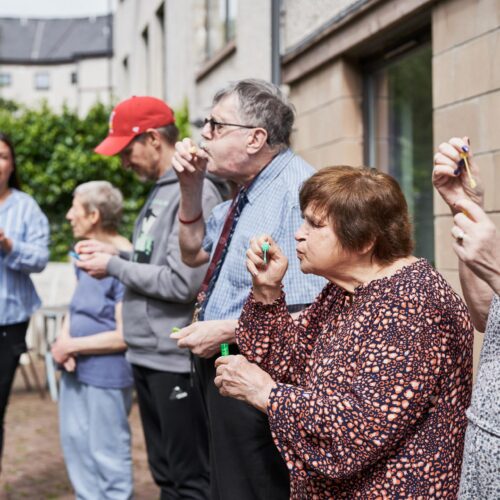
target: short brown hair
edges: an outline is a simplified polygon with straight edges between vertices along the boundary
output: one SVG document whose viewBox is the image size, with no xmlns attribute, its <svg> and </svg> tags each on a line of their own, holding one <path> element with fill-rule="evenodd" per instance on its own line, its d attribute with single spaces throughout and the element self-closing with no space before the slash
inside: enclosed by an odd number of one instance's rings
<svg viewBox="0 0 500 500">
<path fill-rule="evenodd" d="M 373 257 L 382 263 L 391 263 L 397 259 L 409 256 L 413 250 L 412 227 L 409 216 L 407 203 L 397 181 L 392 177 L 373 168 L 364 167 L 334 166 L 320 170 L 305 182 L 300 193 L 300 206 L 302 211 L 309 207 L 316 211 L 323 213 L 328 217 L 343 249 L 350 251 L 361 251 L 373 242 Z"/>
</svg>

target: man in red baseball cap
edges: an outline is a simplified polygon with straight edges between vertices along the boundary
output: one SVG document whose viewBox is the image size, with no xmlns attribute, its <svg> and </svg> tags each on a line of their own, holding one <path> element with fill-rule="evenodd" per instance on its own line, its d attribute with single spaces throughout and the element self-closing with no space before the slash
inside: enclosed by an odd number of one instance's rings
<svg viewBox="0 0 500 500">
<path fill-rule="evenodd" d="M 95 148 L 95 152 L 102 155 L 111 156 L 118 154 L 136 137 L 151 129 L 162 127 L 175 123 L 174 113 L 166 103 L 159 99 L 152 97 L 140 97 L 134 96 L 131 98 L 123 101 L 114 108 L 110 116 L 108 136 Z"/>
<path fill-rule="evenodd" d="M 82 256 L 77 265 L 96 278 L 111 276 L 118 278 L 126 287 L 123 303 L 123 326 L 124 338 L 128 346 L 127 357 L 132 366 L 151 473 L 161 490 L 161 498 L 179 498 L 208 499 L 209 493 L 207 429 L 198 389 L 190 383 L 190 362 L 188 350 L 177 348 L 177 343 L 169 337 L 171 330 L 189 325 L 192 317 L 195 297 L 206 271 L 206 267 L 193 269 L 182 263 L 178 241 L 179 223 L 178 213 L 180 197 L 179 183 L 171 165 L 178 134 L 173 111 L 167 104 L 153 97 L 133 97 L 118 104 L 111 114 L 108 135 L 94 150 L 103 155 L 120 155 L 124 167 L 132 169 L 142 179 L 156 182 L 136 222 L 133 237 L 133 251 L 130 255 L 118 254 L 114 248 L 93 240 L 79 241 L 75 249 Z M 218 190 L 211 181 L 205 180 L 203 186 L 203 212 L 207 214 L 222 200 Z M 188 224 L 192 221 L 180 221 Z"/>
</svg>

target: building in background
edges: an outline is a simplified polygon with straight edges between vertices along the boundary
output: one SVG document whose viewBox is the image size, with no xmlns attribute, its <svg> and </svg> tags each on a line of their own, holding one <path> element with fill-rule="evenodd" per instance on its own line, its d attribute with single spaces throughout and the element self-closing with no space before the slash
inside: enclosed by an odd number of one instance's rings
<svg viewBox="0 0 500 500">
<path fill-rule="evenodd" d="M 83 116 L 96 101 L 111 103 L 113 93 L 112 66 L 112 16 L 100 16 L 86 18 L 50 19 L 0 18 L 0 97 L 17 101 L 30 106 L 46 100 L 49 106 L 57 110 L 62 108 L 63 103 Z"/>
<path fill-rule="evenodd" d="M 258 77 L 281 83 L 287 90 L 297 112 L 293 148 L 317 168 L 335 164 L 372 165 L 390 173 L 398 179 L 406 196 L 414 221 L 417 254 L 432 261 L 455 288 L 460 291 L 457 259 L 452 250 L 450 234 L 452 220 L 448 210 L 433 192 L 431 177 L 434 149 L 453 135 L 469 136 L 486 185 L 486 209 L 500 227 L 500 0 L 252 0 L 185 0 L 181 2 L 120 0 L 117 6 L 114 42 L 121 51 L 118 60 L 118 98 L 146 92 L 164 98 L 175 108 L 188 98 L 191 118 L 195 120 L 206 115 L 214 92 L 229 81 L 247 77 Z M 477 335 L 476 352 L 481 341 Z"/>
<path fill-rule="evenodd" d="M 119 0 L 114 18 L 114 33 L 116 86 L 117 98 L 123 99 L 133 95 L 150 95 L 165 99 L 175 108 L 179 108 L 187 98 L 192 118 L 203 118 L 210 105 L 213 94 L 227 81 L 248 77 L 270 79 L 271 55 L 271 13 L 269 0 L 253 0 L 249 2 L 234 0 L 187 0 L 179 1 L 151 0 L 144 2 L 137 0 Z"/>
</svg>

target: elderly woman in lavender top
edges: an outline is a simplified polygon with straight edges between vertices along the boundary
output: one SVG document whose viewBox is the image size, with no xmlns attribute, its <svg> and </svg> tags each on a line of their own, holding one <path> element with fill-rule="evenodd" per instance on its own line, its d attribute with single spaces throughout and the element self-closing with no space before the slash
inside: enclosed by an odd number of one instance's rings
<svg viewBox="0 0 500 500">
<path fill-rule="evenodd" d="M 133 493 L 132 468 L 128 415 L 131 405 L 133 379 L 130 366 L 124 356 L 126 345 L 123 339 L 121 310 L 124 288 L 117 279 L 110 277 L 98 280 L 76 267 L 78 283 L 69 307 L 69 314 L 64 323 L 61 334 L 52 348 L 53 358 L 65 368 L 61 380 L 61 390 L 59 408 L 61 442 L 68 473 L 78 499 L 84 500 L 105 499 L 130 499 Z M 107 181 L 95 181 L 79 185 L 75 191 L 72 206 L 67 215 L 76 238 L 92 238 L 124 251 L 130 250 L 131 243 L 117 232 L 122 212 L 122 194 Z"/>
</svg>

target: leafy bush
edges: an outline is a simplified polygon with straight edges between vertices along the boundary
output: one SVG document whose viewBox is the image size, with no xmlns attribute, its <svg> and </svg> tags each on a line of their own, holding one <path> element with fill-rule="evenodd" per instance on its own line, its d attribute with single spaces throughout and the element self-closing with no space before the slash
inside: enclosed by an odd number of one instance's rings
<svg viewBox="0 0 500 500">
<path fill-rule="evenodd" d="M 121 233 L 131 238 L 135 218 L 144 202 L 151 185 L 140 182 L 133 173 L 122 169 L 119 157 L 105 157 L 94 153 L 93 149 L 107 134 L 110 108 L 98 103 L 89 112 L 84 118 L 80 118 L 76 113 L 65 107 L 60 114 L 56 114 L 44 103 L 39 108 L 30 109 L 9 101 L 0 102 L 0 130 L 10 136 L 15 146 L 18 170 L 23 190 L 33 196 L 49 219 L 51 228 L 51 260 L 65 260 L 73 241 L 70 225 L 64 218 L 72 202 L 72 194 L 77 185 L 92 180 L 107 180 L 120 189 L 124 197 L 124 214 Z M 189 134 L 189 125 L 187 113 L 187 103 L 176 114 L 177 120 L 182 136 Z"/>
</svg>

